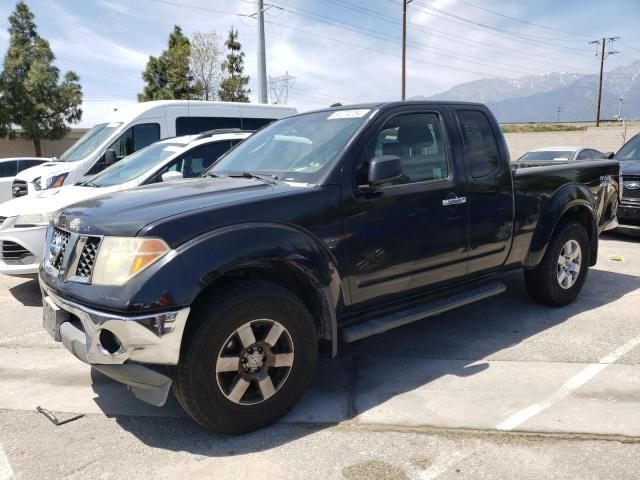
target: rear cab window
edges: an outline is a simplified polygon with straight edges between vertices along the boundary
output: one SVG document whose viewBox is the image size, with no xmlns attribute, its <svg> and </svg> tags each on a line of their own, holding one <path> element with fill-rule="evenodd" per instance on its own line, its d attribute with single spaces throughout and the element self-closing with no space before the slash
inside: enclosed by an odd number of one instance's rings
<svg viewBox="0 0 640 480">
<path fill-rule="evenodd" d="M 486 176 L 498 170 L 499 164 L 499 154 L 498 145 L 489 119 L 485 113 L 479 110 L 457 110 L 456 114 L 458 119 L 464 144 L 466 162 L 472 178 L 478 178 Z"/>
</svg>

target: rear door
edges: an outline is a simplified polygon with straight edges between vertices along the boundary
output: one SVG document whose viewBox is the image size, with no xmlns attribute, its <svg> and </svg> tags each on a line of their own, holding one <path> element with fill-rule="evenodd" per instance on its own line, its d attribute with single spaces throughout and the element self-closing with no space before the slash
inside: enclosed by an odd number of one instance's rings
<svg viewBox="0 0 640 480">
<path fill-rule="evenodd" d="M 455 139 L 455 131 L 448 128 L 453 122 L 447 107 L 419 108 L 408 106 L 390 113 L 379 119 L 356 159 L 352 183 L 353 196 L 345 202 L 344 212 L 345 232 L 348 254 L 347 265 L 352 303 L 379 302 L 408 294 L 412 291 L 432 288 L 437 285 L 454 281 L 465 275 L 468 246 L 467 207 L 464 200 L 466 194 L 463 173 L 457 167 L 456 151 L 451 144 L 451 139 Z M 366 183 L 368 163 L 374 156 L 395 155 L 401 157 L 403 176 L 372 194 L 358 187 Z"/>
<path fill-rule="evenodd" d="M 496 270 L 505 262 L 509 252 L 512 236 L 514 212 L 514 200 L 512 175 L 504 140 L 495 120 L 489 116 L 482 107 L 462 106 L 454 108 L 464 149 L 464 161 L 466 168 L 467 198 L 469 217 L 469 274 Z"/>
</svg>

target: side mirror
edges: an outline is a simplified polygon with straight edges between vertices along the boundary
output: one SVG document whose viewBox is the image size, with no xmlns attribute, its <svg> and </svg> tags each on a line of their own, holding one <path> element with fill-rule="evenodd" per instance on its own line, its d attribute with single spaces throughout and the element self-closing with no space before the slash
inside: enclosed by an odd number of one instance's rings
<svg viewBox="0 0 640 480">
<path fill-rule="evenodd" d="M 374 188 L 397 179 L 402 175 L 402 168 L 400 156 L 390 155 L 382 155 L 371 159 L 369 163 L 368 186 Z"/>
<path fill-rule="evenodd" d="M 112 149 L 107 149 L 104 154 L 103 157 L 103 162 L 105 166 L 109 166 L 114 164 L 117 162 L 117 158 L 114 150 Z"/>
<path fill-rule="evenodd" d="M 605 152 L 604 154 L 606 159 L 610 159 L 614 158 L 615 154 L 615 152 Z"/>
<path fill-rule="evenodd" d="M 183 178 L 183 174 L 181 172 L 175 171 L 167 171 L 161 175 L 162 182 L 166 182 L 174 180 L 179 180 Z"/>
</svg>

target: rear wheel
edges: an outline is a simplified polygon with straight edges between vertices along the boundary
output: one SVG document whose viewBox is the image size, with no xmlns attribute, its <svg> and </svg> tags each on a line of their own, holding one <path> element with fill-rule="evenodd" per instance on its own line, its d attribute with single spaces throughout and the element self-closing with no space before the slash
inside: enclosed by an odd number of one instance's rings
<svg viewBox="0 0 640 480">
<path fill-rule="evenodd" d="M 211 431 L 229 433 L 243 433 L 269 425 L 284 416 L 301 398 L 313 375 L 318 353 L 318 340 L 313 318 L 303 303 L 289 291 L 273 284 L 258 282 L 251 282 L 243 286 L 226 290 L 194 310 L 194 320 L 200 326 L 188 335 L 180 363 L 175 370 L 174 392 L 183 408 L 199 423 Z"/>
<path fill-rule="evenodd" d="M 561 306 L 573 302 L 581 290 L 587 277 L 590 260 L 589 238 L 585 229 L 580 223 L 572 222 L 561 226 L 554 235 L 540 264 L 534 269 L 525 271 L 525 281 L 528 292 L 533 299 L 546 305 Z"/>
</svg>

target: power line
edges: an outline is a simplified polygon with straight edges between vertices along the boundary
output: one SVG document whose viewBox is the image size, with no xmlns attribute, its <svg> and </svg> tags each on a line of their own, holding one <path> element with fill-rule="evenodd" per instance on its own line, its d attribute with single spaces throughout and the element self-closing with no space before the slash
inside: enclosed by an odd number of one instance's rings
<svg viewBox="0 0 640 480">
<path fill-rule="evenodd" d="M 300 16 L 349 31 L 371 37 L 381 41 L 390 42 L 394 44 L 401 44 L 400 40 L 356 25 L 309 11 L 298 8 L 294 9 L 289 7 L 284 7 L 276 4 L 275 7 L 292 14 Z M 485 62 L 478 62 L 478 57 L 457 52 L 429 46 L 417 42 L 409 41 L 410 48 L 450 58 L 458 58 L 464 60 L 469 63 L 523 75 L 531 73 L 531 70 L 522 70 L 522 66 L 499 62 L 490 64 Z M 505 68 L 498 65 L 502 65 L 515 68 Z"/>
<path fill-rule="evenodd" d="M 561 49 L 569 51 L 575 51 L 583 53 L 588 51 L 582 49 L 549 43 L 549 40 L 554 41 L 558 40 L 545 37 L 523 34 L 509 30 L 481 23 L 431 6 L 420 2 L 416 0 L 415 3 L 420 6 L 425 13 L 432 16 L 441 15 L 443 17 L 436 17 L 459 24 L 465 23 L 500 33 L 511 38 L 517 38 L 525 42 L 544 45 L 557 49 Z M 389 0 L 395 3 L 394 0 Z"/>
<path fill-rule="evenodd" d="M 522 55 L 521 51 L 504 47 L 503 45 L 498 45 L 482 41 L 466 39 L 456 35 L 429 27 L 428 29 L 417 23 L 408 21 L 407 24 L 411 26 L 412 30 L 416 30 L 427 33 L 432 36 L 437 36 L 445 38 L 452 42 L 501 53 L 503 55 L 515 57 L 519 60 Z M 393 24 L 400 25 L 401 20 L 377 11 L 351 3 L 345 0 L 325 0 L 328 2 L 341 7 L 355 12 L 364 14 L 383 21 Z M 563 63 L 559 64 L 546 61 L 536 60 L 534 63 L 556 67 L 566 68 L 565 59 L 554 59 Z M 546 58 L 553 60 L 553 57 L 546 56 Z M 527 63 L 532 63 L 529 57 Z"/>
<path fill-rule="evenodd" d="M 592 36 L 582 33 L 578 33 L 559 29 L 531 22 L 518 18 L 506 15 L 499 12 L 482 7 L 474 3 L 470 2 L 466 0 L 456 0 L 459 2 L 473 7 L 492 14 L 508 19 L 535 27 L 566 34 L 571 35 L 585 37 L 590 37 Z M 579 42 L 579 40 L 564 40 L 558 39 L 558 41 L 574 41 Z"/>
<path fill-rule="evenodd" d="M 147 0 L 147 1 L 155 3 L 181 7 L 194 9 L 204 11 L 215 13 L 224 14 L 234 15 L 242 17 L 248 17 L 251 15 L 227 11 L 198 6 L 197 5 L 187 4 L 165 0 Z"/>
</svg>

